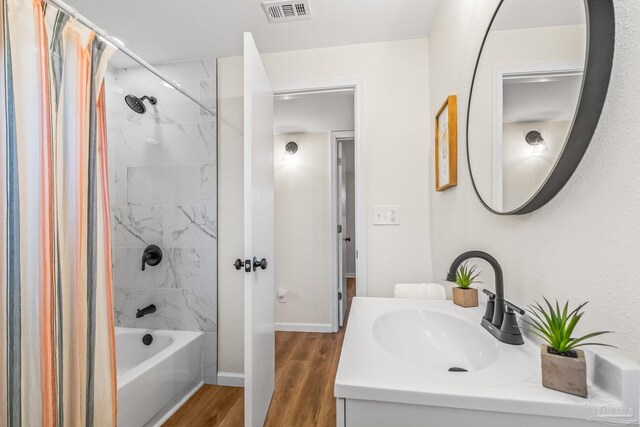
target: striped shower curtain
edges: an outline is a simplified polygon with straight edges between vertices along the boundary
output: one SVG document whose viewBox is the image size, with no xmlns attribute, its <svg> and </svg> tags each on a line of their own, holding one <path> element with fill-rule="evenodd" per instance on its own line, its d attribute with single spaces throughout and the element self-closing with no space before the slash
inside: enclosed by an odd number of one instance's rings
<svg viewBox="0 0 640 427">
<path fill-rule="evenodd" d="M 0 196 L 4 200 L 0 209 L 0 397 L 0 426 L 114 426 L 116 422 L 116 381 L 112 297 L 111 257 L 107 168 L 104 77 L 112 48 L 72 19 L 40 0 L 0 0 L 2 17 L 0 32 L 2 47 L 0 126 Z"/>
</svg>

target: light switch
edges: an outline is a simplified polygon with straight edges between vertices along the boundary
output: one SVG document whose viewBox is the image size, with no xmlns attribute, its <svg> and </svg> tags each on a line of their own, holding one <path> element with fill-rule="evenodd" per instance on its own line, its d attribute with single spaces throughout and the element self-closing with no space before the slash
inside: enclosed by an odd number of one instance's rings
<svg viewBox="0 0 640 427">
<path fill-rule="evenodd" d="M 373 206 L 373 225 L 400 225 L 400 213 L 399 206 L 395 205 L 390 206 Z"/>
</svg>

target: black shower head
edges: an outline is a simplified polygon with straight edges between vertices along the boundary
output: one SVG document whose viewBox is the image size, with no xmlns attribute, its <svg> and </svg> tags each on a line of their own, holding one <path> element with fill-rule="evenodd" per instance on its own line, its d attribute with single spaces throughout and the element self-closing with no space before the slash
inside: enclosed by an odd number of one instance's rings
<svg viewBox="0 0 640 427">
<path fill-rule="evenodd" d="M 146 107 L 143 102 L 146 98 L 152 106 L 157 104 L 157 99 L 152 96 L 144 96 L 140 98 L 130 94 L 125 96 L 125 101 L 130 108 L 135 112 L 139 114 L 144 114 L 146 111 Z"/>
</svg>

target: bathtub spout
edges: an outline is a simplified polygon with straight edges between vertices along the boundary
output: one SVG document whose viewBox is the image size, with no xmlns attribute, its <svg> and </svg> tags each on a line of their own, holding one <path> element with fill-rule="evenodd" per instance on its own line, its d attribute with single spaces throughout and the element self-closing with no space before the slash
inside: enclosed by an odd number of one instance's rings
<svg viewBox="0 0 640 427">
<path fill-rule="evenodd" d="M 141 318 L 146 315 L 148 314 L 155 313 L 156 311 L 156 306 L 153 304 L 150 305 L 145 307 L 141 309 L 138 309 L 136 314 L 136 318 Z"/>
</svg>

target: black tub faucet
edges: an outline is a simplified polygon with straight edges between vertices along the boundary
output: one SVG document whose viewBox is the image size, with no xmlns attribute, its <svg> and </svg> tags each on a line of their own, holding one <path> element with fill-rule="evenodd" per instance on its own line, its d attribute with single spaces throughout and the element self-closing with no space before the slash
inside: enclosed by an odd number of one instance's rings
<svg viewBox="0 0 640 427">
<path fill-rule="evenodd" d="M 137 318 L 141 318 L 146 315 L 157 312 L 156 311 L 156 305 L 152 304 L 137 310 L 136 317 Z"/>
<path fill-rule="evenodd" d="M 515 313 L 524 314 L 525 311 L 508 302 L 505 302 L 504 293 L 503 273 L 500 265 L 494 257 L 485 252 L 474 250 L 463 253 L 452 262 L 446 280 L 452 282 L 456 283 L 456 273 L 461 264 L 465 261 L 471 258 L 479 258 L 488 262 L 493 267 L 495 278 L 495 294 L 485 290 L 484 292 L 489 296 L 489 301 L 487 305 L 487 309 L 481 323 L 489 332 L 502 342 L 518 345 L 524 343 L 523 339 L 518 326 Z"/>
</svg>

